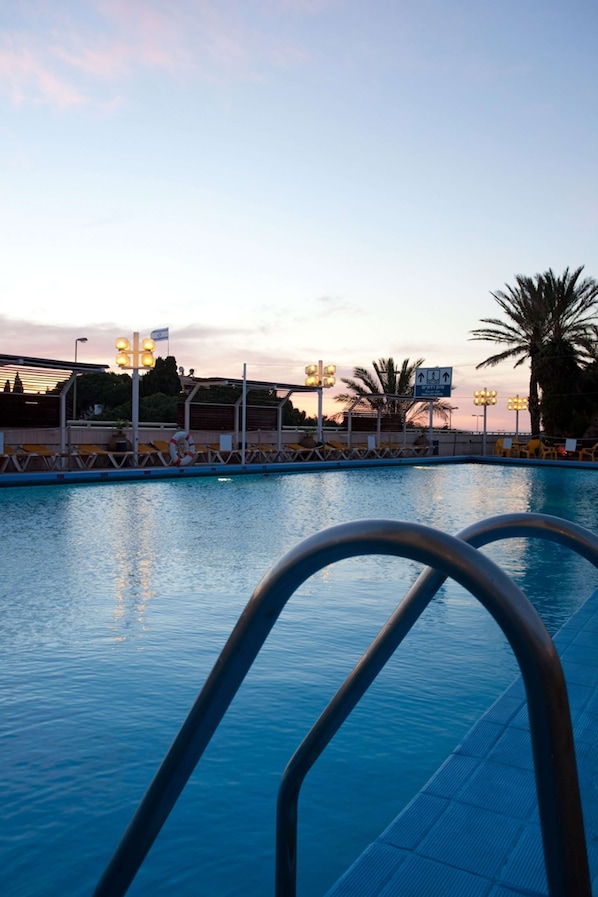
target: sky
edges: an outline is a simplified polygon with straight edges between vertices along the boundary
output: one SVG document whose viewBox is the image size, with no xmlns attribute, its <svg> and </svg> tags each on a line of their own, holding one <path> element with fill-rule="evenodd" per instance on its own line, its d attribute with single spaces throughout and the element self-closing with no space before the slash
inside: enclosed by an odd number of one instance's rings
<svg viewBox="0 0 598 897">
<path fill-rule="evenodd" d="M 356 366 L 370 368 L 377 358 L 424 359 L 425 366 L 453 369 L 452 425 L 476 429 L 474 389 L 497 389 L 498 405 L 487 410 L 489 429 L 514 428 L 507 397 L 528 394 L 529 367 L 506 362 L 491 369 L 475 370 L 498 347 L 469 338 L 482 318 L 501 316 L 492 294 L 521 275 L 584 266 L 584 276 L 598 277 L 598 53 L 598 5 L 592 0 L 275 0 L 3 0 L 0 9 L 0 352 L 72 360 L 78 336 L 78 361 L 115 365 L 115 338 L 169 327 L 169 341 L 155 348 L 198 376 L 242 377 L 302 384 L 306 364 L 336 364 L 338 385 L 324 395 L 324 413 L 340 411 L 333 398 Z M 316 405 L 297 397 L 293 404 L 311 411 Z"/>
</svg>

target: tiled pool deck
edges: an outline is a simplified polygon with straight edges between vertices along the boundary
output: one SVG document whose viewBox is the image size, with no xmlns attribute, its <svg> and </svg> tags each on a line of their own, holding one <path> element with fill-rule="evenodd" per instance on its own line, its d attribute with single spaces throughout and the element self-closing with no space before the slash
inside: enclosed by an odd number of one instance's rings
<svg viewBox="0 0 598 897">
<path fill-rule="evenodd" d="M 545 897 L 547 890 L 523 680 L 518 679 L 492 706 L 414 800 L 327 893 L 327 897 L 491 897 Z M 593 894 L 598 896 L 598 589 L 554 638 L 568 685 Z"/>
</svg>

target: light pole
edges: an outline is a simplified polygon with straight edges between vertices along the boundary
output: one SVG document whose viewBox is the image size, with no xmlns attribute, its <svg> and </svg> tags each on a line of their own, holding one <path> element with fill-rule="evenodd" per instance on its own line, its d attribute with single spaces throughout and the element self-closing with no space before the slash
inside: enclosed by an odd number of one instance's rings
<svg viewBox="0 0 598 897">
<path fill-rule="evenodd" d="M 153 354 L 155 343 L 150 337 L 143 340 L 141 350 L 139 346 L 139 332 L 133 332 L 133 347 L 127 338 L 121 337 L 116 340 L 115 346 L 119 351 L 115 362 L 121 369 L 132 370 L 132 450 L 134 454 L 135 463 L 137 463 L 137 457 L 139 441 L 139 369 L 152 369 L 156 363 Z"/>
<path fill-rule="evenodd" d="M 328 388 L 334 386 L 336 381 L 334 375 L 336 371 L 336 365 L 323 366 L 321 359 L 317 364 L 306 365 L 305 372 L 307 376 L 305 382 L 305 386 L 317 387 L 318 391 L 317 442 L 323 443 L 322 420 L 323 388 Z"/>
<path fill-rule="evenodd" d="M 528 398 L 517 396 L 508 398 L 508 411 L 516 411 L 515 436 L 516 440 L 518 437 L 519 411 L 524 411 L 528 409 Z"/>
<path fill-rule="evenodd" d="M 476 420 L 476 433 L 479 432 L 479 419 L 484 416 L 480 414 L 474 414 L 472 415 Z"/>
<path fill-rule="evenodd" d="M 458 406 L 455 406 L 449 405 L 448 409 L 449 415 L 449 429 L 452 429 L 452 412 L 458 410 Z"/>
<path fill-rule="evenodd" d="M 73 420 L 76 420 L 76 412 L 77 390 L 77 373 L 75 370 L 75 378 L 73 386 L 73 415 L 72 413 Z M 74 361 L 76 367 L 77 361 L 77 357 L 78 343 L 85 343 L 89 340 L 85 337 L 75 338 L 75 342 Z"/>
<path fill-rule="evenodd" d="M 484 457 L 486 454 L 487 417 L 487 406 L 496 404 L 497 398 L 497 392 L 494 390 L 488 390 L 485 388 L 482 390 L 478 390 L 474 392 L 474 405 L 479 406 L 483 406 L 483 431 L 482 454 Z"/>
</svg>

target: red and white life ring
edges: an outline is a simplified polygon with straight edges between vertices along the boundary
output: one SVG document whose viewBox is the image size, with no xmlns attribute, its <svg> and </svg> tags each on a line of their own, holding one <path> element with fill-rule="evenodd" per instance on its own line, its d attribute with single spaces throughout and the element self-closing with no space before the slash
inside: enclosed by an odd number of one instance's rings
<svg viewBox="0 0 598 897">
<path fill-rule="evenodd" d="M 170 440 L 169 447 L 170 458 L 174 466 L 186 466 L 193 462 L 195 454 L 195 447 L 193 439 L 188 432 L 182 431 L 177 431 Z"/>
</svg>

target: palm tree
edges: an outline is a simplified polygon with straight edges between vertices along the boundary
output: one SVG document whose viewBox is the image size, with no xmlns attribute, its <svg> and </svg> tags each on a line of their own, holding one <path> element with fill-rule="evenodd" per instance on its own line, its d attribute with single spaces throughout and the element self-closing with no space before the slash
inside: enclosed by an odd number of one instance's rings
<svg viewBox="0 0 598 897">
<path fill-rule="evenodd" d="M 408 402 L 405 397 L 413 396 L 415 372 L 424 362 L 423 357 L 411 363 L 409 358 L 403 360 L 399 367 L 392 357 L 372 361 L 374 372 L 362 367 L 354 367 L 353 378 L 342 378 L 342 382 L 346 384 L 350 391 L 336 396 L 335 400 L 342 403 L 348 408 L 376 411 L 380 410 L 384 413 L 400 415 L 401 425 L 407 421 L 414 422 L 429 408 L 429 402 L 414 399 Z M 444 420 L 448 420 L 448 408 L 444 402 L 436 402 L 433 410 Z"/>
<path fill-rule="evenodd" d="M 534 278 L 517 275 L 515 288 L 505 284 L 507 290 L 491 293 L 506 317 L 506 321 L 499 318 L 480 319 L 483 324 L 490 325 L 472 331 L 472 339 L 491 341 L 507 347 L 477 365 L 477 369 L 494 366 L 504 360 L 515 359 L 514 368 L 530 360 L 529 406 L 532 434 L 540 433 L 541 414 L 538 375 L 538 367 L 543 349 L 548 344 L 568 343 L 577 358 L 587 357 L 587 346 L 593 324 L 598 297 L 598 283 L 590 277 L 579 282 L 583 266 L 571 273 L 567 268 L 559 278 L 550 269 L 543 274 L 536 274 Z"/>
</svg>

